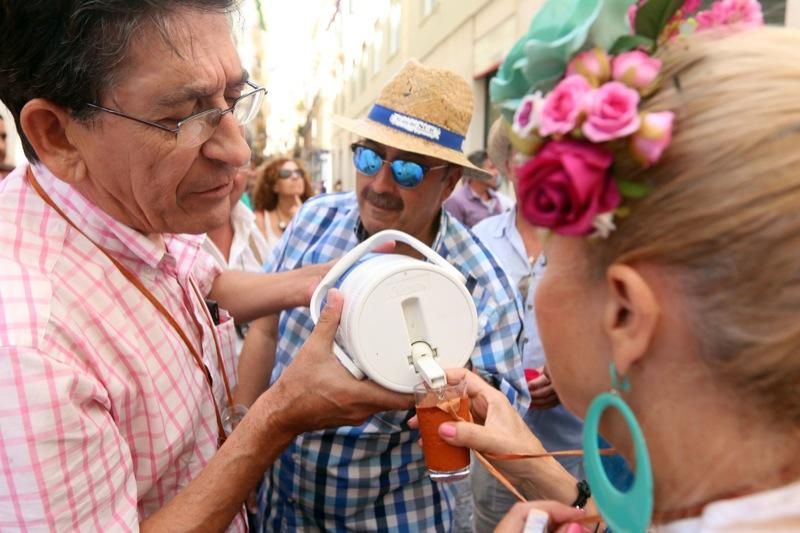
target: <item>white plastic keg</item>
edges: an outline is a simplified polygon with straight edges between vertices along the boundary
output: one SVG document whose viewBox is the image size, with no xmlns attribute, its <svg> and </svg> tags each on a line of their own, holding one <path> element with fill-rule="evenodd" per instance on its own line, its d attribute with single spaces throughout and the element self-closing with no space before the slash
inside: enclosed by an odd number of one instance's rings
<svg viewBox="0 0 800 533">
<path fill-rule="evenodd" d="M 348 370 L 359 379 L 367 377 L 391 390 L 410 393 L 415 385 L 424 380 L 432 387 L 441 387 L 447 382 L 442 368 L 465 366 L 470 357 L 477 338 L 477 312 L 472 297 L 464 285 L 465 280 L 461 273 L 425 244 L 405 233 L 394 230 L 384 230 L 367 239 L 341 258 L 324 278 L 313 294 L 310 306 L 312 320 L 317 323 L 324 298 L 330 288 L 338 287 L 344 294 L 344 305 L 333 351 Z M 397 254 L 371 254 L 376 247 L 391 241 L 406 243 L 422 254 L 428 261 Z"/>
</svg>

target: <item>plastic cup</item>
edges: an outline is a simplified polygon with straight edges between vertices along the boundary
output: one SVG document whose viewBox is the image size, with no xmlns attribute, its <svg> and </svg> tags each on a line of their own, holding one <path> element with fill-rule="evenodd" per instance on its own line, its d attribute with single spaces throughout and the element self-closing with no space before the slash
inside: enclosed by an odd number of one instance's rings
<svg viewBox="0 0 800 533">
<path fill-rule="evenodd" d="M 465 478 L 470 473 L 470 456 L 469 449 L 450 445 L 439 436 L 438 429 L 441 424 L 448 421 L 469 420 L 469 399 L 466 395 L 466 385 L 463 381 L 455 385 L 448 385 L 440 390 L 432 390 L 423 383 L 414 388 L 417 415 L 419 422 L 424 457 L 430 478 L 439 482 L 449 482 Z"/>
</svg>

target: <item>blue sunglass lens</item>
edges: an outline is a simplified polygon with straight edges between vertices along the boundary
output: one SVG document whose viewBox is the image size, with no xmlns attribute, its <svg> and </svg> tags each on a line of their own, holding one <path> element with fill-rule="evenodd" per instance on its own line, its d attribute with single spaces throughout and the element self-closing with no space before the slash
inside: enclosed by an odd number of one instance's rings
<svg viewBox="0 0 800 533">
<path fill-rule="evenodd" d="M 396 182 L 402 187 L 407 188 L 411 188 L 415 187 L 421 183 L 425 170 L 421 165 L 415 162 L 400 160 L 396 160 L 391 162 L 392 173 Z"/>
<path fill-rule="evenodd" d="M 357 147 L 354 153 L 354 165 L 358 171 L 368 176 L 374 176 L 381 168 L 383 161 L 380 155 L 368 148 L 362 147 Z"/>
</svg>

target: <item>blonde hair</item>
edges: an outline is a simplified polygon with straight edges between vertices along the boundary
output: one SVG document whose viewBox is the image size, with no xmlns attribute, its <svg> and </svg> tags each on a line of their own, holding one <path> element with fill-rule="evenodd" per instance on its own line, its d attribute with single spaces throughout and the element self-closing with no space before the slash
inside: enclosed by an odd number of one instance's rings
<svg viewBox="0 0 800 533">
<path fill-rule="evenodd" d="M 664 75 L 661 87 L 643 106 L 646 111 L 672 110 L 677 114 L 673 140 L 660 164 L 636 176 L 654 186 L 650 195 L 630 203 L 631 216 L 618 220 L 618 228 L 609 239 L 589 242 L 598 273 L 614 262 L 632 263 L 645 262 L 661 265 L 676 275 L 705 361 L 721 379 L 781 423 L 800 424 L 800 396 L 796 393 L 800 377 L 800 60 L 800 32 L 779 28 L 763 28 L 729 35 L 699 35 L 680 39 L 663 51 Z M 618 172 L 635 172 L 622 162 Z"/>
</svg>

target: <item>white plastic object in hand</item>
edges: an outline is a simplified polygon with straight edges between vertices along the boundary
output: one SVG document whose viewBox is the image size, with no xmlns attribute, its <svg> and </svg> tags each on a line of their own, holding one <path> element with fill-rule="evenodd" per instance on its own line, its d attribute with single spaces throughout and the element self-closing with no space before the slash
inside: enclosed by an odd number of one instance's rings
<svg viewBox="0 0 800 533">
<path fill-rule="evenodd" d="M 313 294 L 310 305 L 311 318 L 316 323 L 319 318 L 321 304 L 329 289 L 338 284 L 344 295 L 344 307 L 333 351 L 345 367 L 357 378 L 363 379 L 365 375 L 385 387 L 400 392 L 411 392 L 421 378 L 431 386 L 437 387 L 446 382 L 442 368 L 464 366 L 473 350 L 477 336 L 477 314 L 474 302 L 465 285 L 465 279 L 459 271 L 426 245 L 411 236 L 397 230 L 387 230 L 376 234 L 361 243 L 339 260 L 323 279 Z M 429 261 L 424 261 L 400 254 L 378 254 L 364 259 L 378 247 L 392 241 L 407 243 Z"/>
<path fill-rule="evenodd" d="M 536 509 L 529 509 L 527 517 L 524 526 L 523 533 L 545 533 L 548 531 L 549 519 L 548 513 L 542 510 Z"/>
</svg>

